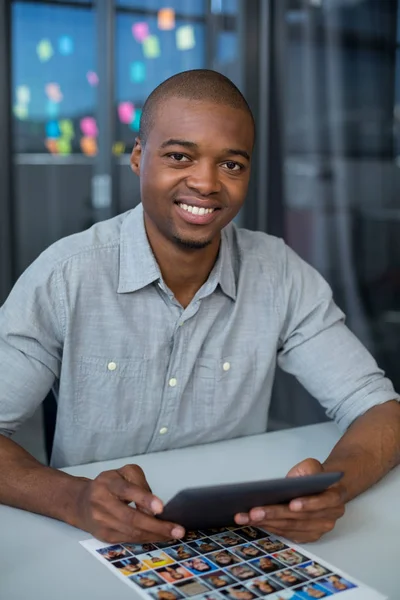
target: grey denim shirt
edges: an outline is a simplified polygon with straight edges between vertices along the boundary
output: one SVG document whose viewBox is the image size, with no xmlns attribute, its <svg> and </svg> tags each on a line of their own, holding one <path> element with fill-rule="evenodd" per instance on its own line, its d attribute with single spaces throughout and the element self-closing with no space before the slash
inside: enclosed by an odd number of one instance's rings
<svg viewBox="0 0 400 600">
<path fill-rule="evenodd" d="M 344 324 L 344 315 L 334 303 L 329 286 L 320 275 L 277 238 L 262 233 L 239 229 L 233 223 L 224 228 L 218 258 L 209 278 L 184 310 L 164 283 L 146 235 L 141 204 L 134 209 L 53 244 L 23 273 L 0 311 L 0 433 L 11 435 L 35 410 L 52 386 L 59 402 L 51 465 L 61 467 L 192 445 L 265 432 L 276 365 L 296 376 L 343 430 L 360 415 L 374 405 L 399 398 L 373 358 Z"/>
</svg>

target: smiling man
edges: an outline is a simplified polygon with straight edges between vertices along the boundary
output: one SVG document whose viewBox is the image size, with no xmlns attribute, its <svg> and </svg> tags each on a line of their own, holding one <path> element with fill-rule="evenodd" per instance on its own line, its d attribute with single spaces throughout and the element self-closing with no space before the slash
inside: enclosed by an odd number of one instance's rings
<svg viewBox="0 0 400 600">
<path fill-rule="evenodd" d="M 12 434 L 43 400 L 52 386 L 59 402 L 52 460 L 52 468 L 128 456 L 265 432 L 276 364 L 296 376 L 345 432 L 323 465 L 312 457 L 294 466 L 289 476 L 340 470 L 346 474 L 340 484 L 315 497 L 297 499 L 285 506 L 255 507 L 247 514 L 235 515 L 237 524 L 259 525 L 300 542 L 316 540 L 343 515 L 345 503 L 383 477 L 400 459 L 400 399 L 371 356 L 344 325 L 344 315 L 333 302 L 330 288 L 320 275 L 278 239 L 262 233 L 239 230 L 232 222 L 246 199 L 255 130 L 252 114 L 239 90 L 225 77 L 213 71 L 197 70 L 179 74 L 164 82 L 150 95 L 144 107 L 140 131 L 132 155 L 132 169 L 140 178 L 141 204 L 133 210 L 52 245 L 27 270 L 15 285 L 0 314 L 0 502 L 67 521 L 108 542 L 138 542 L 184 537 L 183 527 L 154 518 L 164 509 L 161 500 L 152 494 L 141 468 L 132 465 L 100 474 L 94 481 L 75 477 L 40 464 L 11 439 Z"/>
</svg>

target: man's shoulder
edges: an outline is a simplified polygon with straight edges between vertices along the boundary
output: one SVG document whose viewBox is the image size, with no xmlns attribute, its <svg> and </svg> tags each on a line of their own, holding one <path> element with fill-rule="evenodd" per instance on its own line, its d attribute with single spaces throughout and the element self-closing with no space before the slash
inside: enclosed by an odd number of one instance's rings
<svg viewBox="0 0 400 600">
<path fill-rule="evenodd" d="M 46 285 L 48 281 L 59 278 L 63 272 L 68 271 L 68 276 L 77 280 L 88 273 L 98 271 L 102 267 L 107 270 L 111 264 L 118 260 L 122 225 L 133 211 L 128 211 L 113 218 L 96 223 L 86 230 L 62 238 L 52 244 L 35 259 L 22 274 L 19 279 L 23 284 L 36 287 Z"/>
<path fill-rule="evenodd" d="M 120 243 L 121 231 L 122 224 L 132 211 L 128 211 L 110 219 L 96 223 L 87 229 L 60 239 L 44 251 L 55 260 L 63 262 L 77 256 L 90 255 L 109 248 L 118 248 Z"/>
<path fill-rule="evenodd" d="M 42 257 L 55 265 L 64 263 L 74 258 L 81 259 L 85 257 L 89 259 L 96 258 L 101 252 L 119 248 L 122 225 L 127 217 L 133 212 L 128 211 L 107 220 L 96 223 L 89 228 L 83 231 L 62 238 L 51 245 L 42 253 Z"/>
</svg>

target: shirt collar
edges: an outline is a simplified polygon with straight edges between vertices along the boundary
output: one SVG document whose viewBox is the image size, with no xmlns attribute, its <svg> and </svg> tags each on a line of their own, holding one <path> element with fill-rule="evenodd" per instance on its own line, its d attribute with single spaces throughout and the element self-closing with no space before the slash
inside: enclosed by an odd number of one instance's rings
<svg viewBox="0 0 400 600">
<path fill-rule="evenodd" d="M 117 292 L 122 293 L 134 292 L 154 282 L 163 279 L 160 270 L 148 240 L 145 228 L 142 203 L 129 212 L 121 226 L 120 243 L 119 280 Z M 232 235 L 234 226 L 230 224 L 222 231 L 220 252 L 215 266 L 213 270 L 217 281 L 224 293 L 234 300 L 236 299 L 236 286 L 232 260 Z"/>
</svg>

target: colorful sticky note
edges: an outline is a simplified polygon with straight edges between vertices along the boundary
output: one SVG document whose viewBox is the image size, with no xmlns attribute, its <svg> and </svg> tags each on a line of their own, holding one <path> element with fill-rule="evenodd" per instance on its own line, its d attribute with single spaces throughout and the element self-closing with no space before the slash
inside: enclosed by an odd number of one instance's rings
<svg viewBox="0 0 400 600">
<path fill-rule="evenodd" d="M 16 97 L 18 105 L 24 105 L 29 104 L 31 99 L 30 90 L 28 86 L 23 85 L 16 87 Z"/>
<path fill-rule="evenodd" d="M 67 155 L 71 154 L 72 148 L 70 139 L 68 139 L 63 137 L 58 140 L 57 141 L 57 146 L 59 154 L 66 155 Z"/>
<path fill-rule="evenodd" d="M 136 22 L 132 27 L 132 34 L 133 36 L 136 40 L 137 41 L 141 43 L 149 36 L 149 26 L 147 22 Z"/>
<path fill-rule="evenodd" d="M 53 119 L 57 117 L 59 114 L 60 109 L 59 104 L 56 103 L 51 100 L 48 100 L 46 107 L 46 112 L 48 116 L 49 117 Z"/>
<path fill-rule="evenodd" d="M 174 29 L 175 25 L 175 12 L 173 8 L 163 8 L 158 11 L 158 28 L 161 30 L 170 30 Z"/>
<path fill-rule="evenodd" d="M 63 97 L 59 84 L 55 83 L 50 83 L 45 86 L 45 92 L 48 98 L 53 102 L 58 103 L 62 101 Z"/>
<path fill-rule="evenodd" d="M 20 120 L 26 120 L 28 117 L 28 109 L 27 105 L 23 104 L 16 104 L 13 109 L 13 112 L 16 117 Z"/>
<path fill-rule="evenodd" d="M 42 39 L 38 44 L 36 49 L 39 59 L 41 62 L 45 62 L 49 60 L 53 55 L 54 53 L 52 45 L 49 39 Z"/>
<path fill-rule="evenodd" d="M 58 140 L 50 138 L 47 138 L 45 141 L 45 145 L 48 150 L 51 154 L 58 154 Z"/>
<path fill-rule="evenodd" d="M 133 120 L 135 115 L 135 110 L 134 105 L 130 102 L 121 102 L 118 106 L 118 115 L 121 122 L 121 123 L 128 124 L 132 123 Z"/>
<path fill-rule="evenodd" d="M 154 35 L 149 35 L 143 42 L 143 52 L 145 57 L 150 59 L 151 58 L 156 58 L 160 56 L 160 46 L 158 37 Z"/>
<path fill-rule="evenodd" d="M 58 41 L 58 48 L 61 55 L 67 56 L 72 54 L 74 50 L 74 44 L 73 39 L 69 36 L 65 35 L 65 36 L 60 37 Z"/>
<path fill-rule="evenodd" d="M 114 143 L 112 149 L 113 154 L 118 156 L 124 153 L 126 147 L 124 143 L 119 141 Z"/>
<path fill-rule="evenodd" d="M 75 137 L 74 126 L 72 120 L 68 119 L 64 119 L 59 121 L 59 125 L 61 133 L 63 138 L 71 140 Z"/>
<path fill-rule="evenodd" d="M 93 138 L 97 137 L 98 133 L 98 130 L 96 120 L 92 117 L 86 117 L 80 120 L 80 127 L 82 132 L 84 136 Z"/>
<path fill-rule="evenodd" d="M 82 137 L 80 141 L 80 145 L 82 152 L 86 155 L 91 156 L 95 156 L 97 153 L 97 143 L 95 138 L 89 137 Z"/>
<path fill-rule="evenodd" d="M 98 85 L 99 81 L 99 77 L 98 76 L 95 72 L 91 71 L 89 71 L 86 76 L 87 78 L 88 83 L 93 87 Z"/>
<path fill-rule="evenodd" d="M 57 121 L 53 120 L 46 123 L 46 137 L 55 139 L 60 137 L 60 129 L 59 124 Z"/>
<path fill-rule="evenodd" d="M 138 61 L 136 61 L 130 64 L 130 78 L 132 82 L 139 83 L 145 81 L 146 77 L 146 66 L 144 62 Z"/>
<path fill-rule="evenodd" d="M 142 115 L 142 110 L 140 109 L 136 109 L 134 118 L 130 124 L 130 128 L 133 130 L 138 132 L 139 131 L 141 115 Z"/>
<path fill-rule="evenodd" d="M 180 26 L 176 31 L 176 45 L 179 50 L 186 50 L 193 49 L 196 45 L 194 29 L 191 25 Z"/>
</svg>

